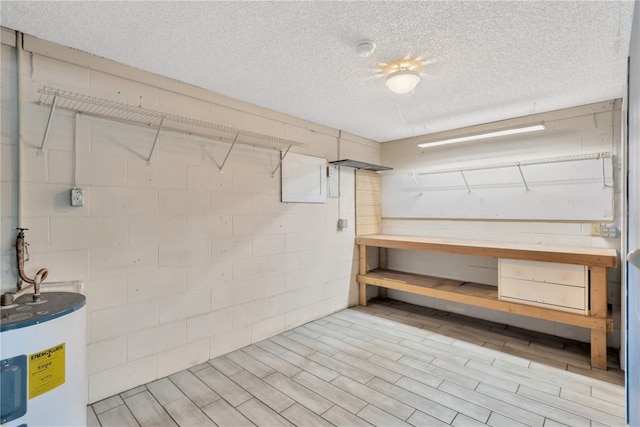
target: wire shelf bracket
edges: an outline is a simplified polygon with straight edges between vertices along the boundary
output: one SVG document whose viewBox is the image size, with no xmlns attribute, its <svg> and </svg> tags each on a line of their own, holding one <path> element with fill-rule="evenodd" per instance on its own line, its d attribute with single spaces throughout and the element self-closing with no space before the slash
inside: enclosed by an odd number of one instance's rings
<svg viewBox="0 0 640 427">
<path fill-rule="evenodd" d="M 227 135 L 236 135 L 222 165 L 218 165 L 221 171 L 236 143 L 261 148 L 279 150 L 286 148 L 287 153 L 291 147 L 307 148 L 307 144 L 287 139 L 220 124 L 153 110 L 139 106 L 131 105 L 47 86 L 43 86 L 38 89 L 40 96 L 38 104 L 51 106 L 42 146 L 38 153 L 43 152 L 54 112 L 56 108 L 60 108 L 95 117 L 104 118 L 114 121 L 158 129 L 147 163 L 149 163 L 157 145 L 159 136 L 161 130 L 171 131 L 205 138 L 214 142 L 224 141 L 231 138 Z"/>
<path fill-rule="evenodd" d="M 47 140 L 51 125 L 54 111 L 58 102 L 58 97 L 54 96 L 52 100 L 50 108 L 46 126 L 41 146 L 37 151 L 37 155 L 40 156 L 44 154 L 44 151 Z"/>
<path fill-rule="evenodd" d="M 280 157 L 278 165 L 275 168 L 272 172 L 271 175 L 272 179 L 274 177 L 276 172 L 281 166 L 284 159 L 288 153 L 291 147 L 290 145 Z"/>
<path fill-rule="evenodd" d="M 462 177 L 468 192 L 469 193 L 471 193 L 471 190 L 469 186 L 468 182 L 464 173 L 464 170 L 460 170 L 460 173 Z"/>
<path fill-rule="evenodd" d="M 412 177 L 415 184 L 419 191 L 419 195 L 423 196 L 423 191 L 419 183 L 416 178 L 416 173 L 412 171 L 411 173 L 410 171 L 410 176 Z"/>
<path fill-rule="evenodd" d="M 237 133 L 233 140 L 221 165 L 218 166 L 220 174 L 221 173 L 223 173 L 223 169 L 238 139 L 239 135 Z"/>
<path fill-rule="evenodd" d="M 164 117 L 160 123 L 158 127 L 156 135 L 149 155 L 146 161 L 146 165 L 150 167 L 150 162 L 156 147 L 157 143 L 159 139 L 160 133 L 162 129 L 164 121 Z"/>
<path fill-rule="evenodd" d="M 517 167 L 527 192 L 529 191 L 529 188 L 525 177 L 522 170 L 520 163 L 519 163 L 516 165 Z"/>
</svg>

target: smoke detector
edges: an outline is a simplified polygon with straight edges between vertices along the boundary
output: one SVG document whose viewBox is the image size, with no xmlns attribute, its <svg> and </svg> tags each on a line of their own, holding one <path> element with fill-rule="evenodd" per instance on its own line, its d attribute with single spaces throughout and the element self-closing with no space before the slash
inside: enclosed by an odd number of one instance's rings
<svg viewBox="0 0 640 427">
<path fill-rule="evenodd" d="M 370 40 L 366 39 L 358 42 L 355 47 L 356 53 L 361 57 L 367 57 L 371 55 L 374 51 L 376 47 L 376 43 Z"/>
</svg>

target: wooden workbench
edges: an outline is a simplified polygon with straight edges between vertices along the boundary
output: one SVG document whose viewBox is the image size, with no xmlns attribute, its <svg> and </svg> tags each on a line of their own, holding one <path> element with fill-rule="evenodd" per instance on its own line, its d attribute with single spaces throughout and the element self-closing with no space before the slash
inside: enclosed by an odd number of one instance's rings
<svg viewBox="0 0 640 427">
<path fill-rule="evenodd" d="M 617 265 L 617 252 L 613 249 L 609 249 L 515 243 L 444 239 L 409 236 L 375 235 L 365 235 L 354 238 L 360 249 L 360 269 L 357 278 L 360 288 L 360 305 L 367 306 L 366 284 L 380 286 L 381 296 L 386 296 L 386 289 L 393 289 L 471 305 L 588 328 L 591 332 L 591 365 L 603 370 L 607 367 L 606 332 L 613 332 L 613 322 L 608 315 L 607 304 L 607 269 Z M 387 252 L 388 248 L 418 251 L 429 251 L 521 260 L 583 265 L 589 269 L 589 309 L 586 315 L 567 312 L 515 302 L 499 300 L 497 287 L 469 282 L 464 282 L 410 273 L 387 270 Z M 380 248 L 380 260 L 379 269 L 369 270 L 367 264 L 367 250 L 368 246 Z"/>
</svg>

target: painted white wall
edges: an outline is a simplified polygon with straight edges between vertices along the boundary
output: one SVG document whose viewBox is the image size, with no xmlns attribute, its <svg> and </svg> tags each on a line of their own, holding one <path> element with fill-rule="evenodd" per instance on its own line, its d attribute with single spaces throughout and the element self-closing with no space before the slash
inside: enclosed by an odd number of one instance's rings
<svg viewBox="0 0 640 427">
<path fill-rule="evenodd" d="M 610 205 L 614 212 L 614 223 L 620 227 L 620 210 L 621 178 L 620 174 L 621 128 L 620 100 L 604 102 L 468 128 L 429 135 L 429 141 L 524 123 L 544 121 L 548 131 L 479 142 L 422 149 L 415 146 L 420 142 L 425 142 L 426 137 L 401 140 L 382 144 L 382 164 L 393 167 L 393 171 L 383 173 L 382 205 L 394 198 L 385 196 L 385 192 L 394 189 L 384 185 L 385 176 L 424 171 L 476 166 L 521 160 L 601 152 L 613 152 L 614 197 Z M 382 218 L 383 234 L 410 235 L 465 239 L 613 248 L 620 250 L 620 239 L 591 236 L 591 223 L 572 221 L 482 220 L 415 218 Z M 498 286 L 497 259 L 485 257 L 389 250 L 389 268 Z M 484 309 L 390 290 L 389 296 L 396 299 L 587 342 L 591 339 L 588 330 L 563 324 Z M 620 312 L 621 302 L 620 268 L 609 270 L 608 300 L 613 307 L 615 332 L 608 336 L 608 346 L 620 347 Z M 428 190 L 420 197 L 416 189 L 416 197 L 429 198 Z"/>
<path fill-rule="evenodd" d="M 292 151 L 336 160 L 340 156 L 379 164 L 380 144 L 345 134 L 338 143 L 338 131 L 227 98 L 53 44 L 28 37 L 23 67 L 24 155 L 24 223 L 30 256 L 25 268 L 30 277 L 41 267 L 49 268 L 49 281 L 82 280 L 85 284 L 88 314 L 88 399 L 90 403 L 194 365 L 354 304 L 358 299 L 355 285 L 354 228 L 337 231 L 337 218 L 346 218 L 354 225 L 354 182 L 352 169 L 341 170 L 341 198 L 329 198 L 325 204 L 285 204 L 280 202 L 280 177 L 270 177 L 280 152 L 237 144 L 221 175 L 209 155 L 221 162 L 229 146 L 226 142 L 202 145 L 203 140 L 164 131 L 149 166 L 145 165 L 156 131 L 81 115 L 77 118 L 67 110 L 56 111 L 43 157 L 35 155 L 44 134 L 48 107 L 37 104 L 39 86 L 47 85 L 307 143 L 309 148 Z M 1 218 L 1 282 L 3 292 L 16 286 L 15 243 L 17 217 L 16 51 L 11 33 L 3 29 L 2 61 Z M 71 207 L 68 199 L 77 154 L 77 186 L 85 191 L 85 207 Z"/>
</svg>

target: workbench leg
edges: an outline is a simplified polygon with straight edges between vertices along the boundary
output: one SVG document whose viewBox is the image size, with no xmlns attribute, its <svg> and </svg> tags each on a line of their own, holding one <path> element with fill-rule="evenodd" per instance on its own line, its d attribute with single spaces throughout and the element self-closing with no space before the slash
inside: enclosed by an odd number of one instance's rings
<svg viewBox="0 0 640 427">
<path fill-rule="evenodd" d="M 362 282 L 360 283 L 359 284 L 359 304 L 362 306 L 367 306 L 367 284 L 363 282 Z"/>
<path fill-rule="evenodd" d="M 592 367 L 593 367 L 605 370 L 607 369 L 607 345 L 606 336 L 607 332 L 602 330 L 591 330 L 591 363 Z"/>
<path fill-rule="evenodd" d="M 600 318 L 607 318 L 607 276 L 605 267 L 591 267 L 590 294 L 591 307 L 590 316 Z M 595 330 L 591 329 L 591 366 L 605 370 L 607 369 L 607 334 L 606 330 Z"/>
<path fill-rule="evenodd" d="M 367 275 L 367 246 L 362 244 L 361 244 L 359 248 L 359 269 L 360 275 Z M 366 282 L 359 282 L 359 302 L 361 306 L 367 306 L 367 286 Z"/>
<path fill-rule="evenodd" d="M 388 268 L 388 249 L 380 247 L 379 250 L 379 268 L 385 270 Z M 388 299 L 388 289 L 383 287 L 378 287 L 379 293 L 379 297 L 383 299 Z"/>
</svg>

